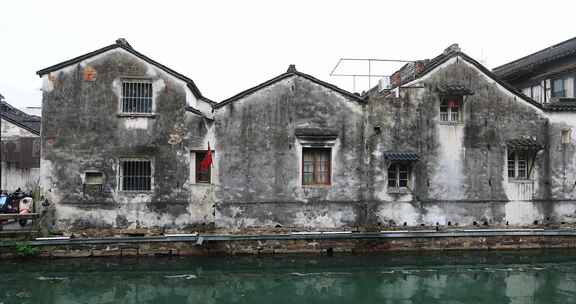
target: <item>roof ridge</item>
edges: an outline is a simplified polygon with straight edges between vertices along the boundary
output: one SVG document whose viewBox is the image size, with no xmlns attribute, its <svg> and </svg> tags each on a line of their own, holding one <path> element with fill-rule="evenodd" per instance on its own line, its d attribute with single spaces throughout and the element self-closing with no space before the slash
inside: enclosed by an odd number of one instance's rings
<svg viewBox="0 0 576 304">
<path fill-rule="evenodd" d="M 142 60 L 143 60 L 163 70 L 167 73 L 187 83 L 189 88 L 197 98 L 201 99 L 209 103 L 214 104 L 214 102 L 208 98 L 204 97 L 192 79 L 166 66 L 137 51 L 123 38 L 119 38 L 112 44 L 93 51 L 59 63 L 37 71 L 36 74 L 39 76 L 55 71 L 103 53 L 117 48 L 121 48 Z"/>
<path fill-rule="evenodd" d="M 528 58 L 529 57 L 533 56 L 558 47 L 566 43 L 576 40 L 576 36 L 572 38 L 568 39 L 559 43 L 557 43 L 553 45 L 540 50 L 529 54 L 514 60 L 501 65 L 493 68 L 492 70 L 495 71 L 499 69 L 501 69 L 509 65 L 511 65 L 518 62 Z"/>
<path fill-rule="evenodd" d="M 291 76 L 299 76 L 307 79 L 318 84 L 326 87 L 354 99 L 359 102 L 363 102 L 366 100 L 364 98 L 355 94 L 340 88 L 330 83 L 323 81 L 312 76 L 308 74 L 301 72 L 296 69 L 294 65 L 290 65 L 289 69 L 284 73 L 272 78 L 257 85 L 240 92 L 214 105 L 214 108 L 219 108 L 225 106 L 225 105 L 240 99 L 253 93 L 261 89 Z"/>
<path fill-rule="evenodd" d="M 36 135 L 40 135 L 40 126 L 35 124 L 29 124 L 32 123 L 39 123 L 41 119 L 37 116 L 31 115 L 13 106 L 5 101 L 0 101 L 0 106 L 9 108 L 5 110 L 0 111 L 0 117 L 22 128 L 27 130 Z"/>
<path fill-rule="evenodd" d="M 511 93 L 515 95 L 523 100 L 539 109 L 544 111 L 545 109 L 541 104 L 535 101 L 518 90 L 504 81 L 493 72 L 477 61 L 462 51 L 460 51 L 444 54 L 444 58 L 438 58 L 442 55 L 434 57 L 434 59 L 439 59 L 435 62 L 430 61 L 431 65 L 425 67 L 425 68 L 413 81 L 417 80 L 429 73 L 447 61 L 454 57 L 459 56 L 466 60 L 480 70 L 480 71 L 493 80 Z"/>
</svg>

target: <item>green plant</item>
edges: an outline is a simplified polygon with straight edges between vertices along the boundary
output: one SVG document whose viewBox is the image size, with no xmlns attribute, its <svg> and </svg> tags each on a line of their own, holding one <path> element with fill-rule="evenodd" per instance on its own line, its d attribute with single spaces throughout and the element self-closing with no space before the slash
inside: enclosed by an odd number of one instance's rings
<svg viewBox="0 0 576 304">
<path fill-rule="evenodd" d="M 37 256 L 39 253 L 39 249 L 27 243 L 17 243 L 16 246 L 16 252 L 17 256 L 22 257 L 30 257 Z"/>
</svg>

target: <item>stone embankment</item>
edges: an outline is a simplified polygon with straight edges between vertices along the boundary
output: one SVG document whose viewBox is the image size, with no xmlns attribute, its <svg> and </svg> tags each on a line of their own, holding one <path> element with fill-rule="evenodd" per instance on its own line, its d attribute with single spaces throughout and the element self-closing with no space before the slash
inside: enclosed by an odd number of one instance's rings
<svg viewBox="0 0 576 304">
<path fill-rule="evenodd" d="M 342 231 L 293 232 L 269 234 L 167 234 L 152 236 L 77 237 L 60 237 L 38 238 L 32 240 L 16 242 L 6 240 L 0 243 L 0 258 L 9 258 L 18 256 L 17 247 L 26 246 L 39 257 L 88 257 L 111 256 L 177 256 L 287 254 L 301 253 L 312 254 L 330 254 L 341 253 L 360 254 L 397 251 L 450 250 L 484 250 L 562 248 L 576 248 L 576 228 L 556 229 L 535 229 L 463 229 L 431 230 L 362 232 Z"/>
</svg>

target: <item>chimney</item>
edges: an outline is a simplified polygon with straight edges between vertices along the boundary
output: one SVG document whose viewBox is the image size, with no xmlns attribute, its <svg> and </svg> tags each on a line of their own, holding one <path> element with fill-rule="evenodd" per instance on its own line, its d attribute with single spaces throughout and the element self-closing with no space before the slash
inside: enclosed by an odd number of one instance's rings
<svg viewBox="0 0 576 304">
<path fill-rule="evenodd" d="M 287 72 L 288 73 L 293 73 L 297 72 L 296 68 L 294 64 L 290 64 L 288 69 Z"/>
<path fill-rule="evenodd" d="M 119 38 L 116 40 L 116 44 L 130 48 L 132 48 L 131 46 L 125 38 Z"/>
<path fill-rule="evenodd" d="M 456 42 L 445 49 L 443 53 L 446 55 L 457 52 L 460 52 L 461 50 L 458 44 Z"/>
</svg>

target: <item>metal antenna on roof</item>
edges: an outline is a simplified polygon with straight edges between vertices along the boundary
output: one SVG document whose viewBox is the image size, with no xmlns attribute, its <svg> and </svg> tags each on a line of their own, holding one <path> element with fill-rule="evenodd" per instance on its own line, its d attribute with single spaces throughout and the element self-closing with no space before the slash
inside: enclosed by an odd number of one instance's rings
<svg viewBox="0 0 576 304">
<path fill-rule="evenodd" d="M 485 51 L 484 48 L 481 48 L 480 63 L 485 66 L 487 65 L 487 56 Z"/>
<path fill-rule="evenodd" d="M 356 85 L 357 77 L 367 78 L 368 82 L 368 90 L 372 88 L 372 78 L 386 79 L 389 83 L 390 75 L 385 75 L 377 73 L 373 74 L 373 63 L 377 62 L 400 63 L 411 63 L 416 61 L 410 60 L 384 59 L 370 58 L 340 58 L 336 64 L 332 69 L 329 76 L 342 77 L 352 77 L 352 83 L 353 91 L 356 91 Z M 345 62 L 367 62 L 367 73 L 351 73 L 337 72 Z"/>
</svg>

